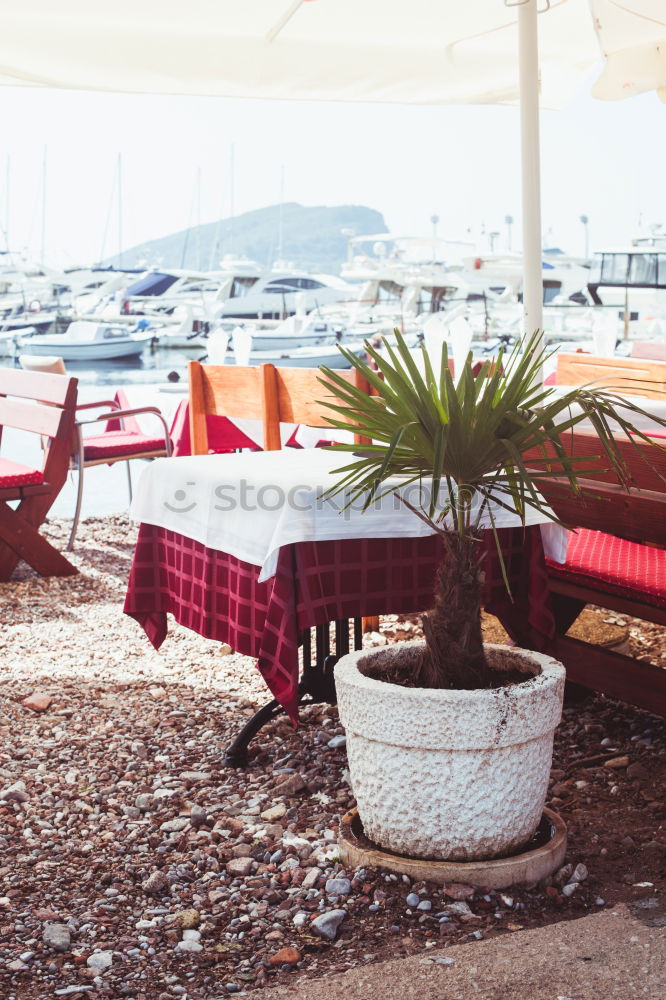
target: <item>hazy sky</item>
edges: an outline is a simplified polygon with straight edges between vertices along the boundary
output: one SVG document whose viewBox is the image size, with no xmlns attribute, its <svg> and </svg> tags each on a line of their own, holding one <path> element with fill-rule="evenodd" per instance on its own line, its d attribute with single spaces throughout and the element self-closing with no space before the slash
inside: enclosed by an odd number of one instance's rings
<svg viewBox="0 0 666 1000">
<path fill-rule="evenodd" d="M 488 248 L 481 231 L 499 231 L 498 249 L 507 243 L 506 214 L 514 216 L 513 248 L 520 246 L 520 157 L 517 109 L 493 107 L 420 107 L 249 101 L 1 88 L 0 217 L 11 249 L 27 248 L 40 259 L 44 234 L 46 263 L 88 263 L 118 251 L 117 159 L 122 154 L 122 241 L 124 249 L 174 231 L 229 215 L 232 204 L 230 149 L 234 148 L 233 206 L 236 214 L 280 201 L 282 175 L 285 200 L 310 205 L 363 204 L 381 211 L 391 229 L 414 235 L 431 234 L 430 215 L 440 215 L 439 236 L 473 239 Z M 573 253 L 583 253 L 585 236 L 579 215 L 589 215 L 590 248 L 627 243 L 640 224 L 665 223 L 666 107 L 653 94 L 613 104 L 590 99 L 585 88 L 566 110 L 542 112 L 542 194 L 544 239 Z M 196 193 L 199 170 L 201 179 L 199 212 Z M 44 176 L 46 181 L 44 227 L 42 209 Z"/>
</svg>

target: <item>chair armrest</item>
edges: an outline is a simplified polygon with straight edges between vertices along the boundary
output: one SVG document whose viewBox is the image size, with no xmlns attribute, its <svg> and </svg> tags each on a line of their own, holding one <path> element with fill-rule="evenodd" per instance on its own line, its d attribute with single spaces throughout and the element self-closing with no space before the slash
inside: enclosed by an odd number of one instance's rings
<svg viewBox="0 0 666 1000">
<path fill-rule="evenodd" d="M 123 410 L 116 409 L 109 413 L 104 413 L 92 418 L 80 421 L 76 421 L 76 426 L 77 430 L 83 426 L 97 422 L 105 422 L 109 420 L 119 418 L 141 414 L 151 414 L 157 417 L 160 421 L 163 427 L 165 446 L 165 451 L 170 458 L 172 449 L 169 430 L 164 417 L 159 409 L 155 407 L 141 407 Z"/>
<path fill-rule="evenodd" d="M 75 411 L 92 409 L 102 407 L 107 407 L 112 409 L 116 409 L 121 405 L 116 401 L 103 400 L 94 402 L 82 404 L 77 404 Z M 114 413 L 113 416 L 118 415 Z"/>
</svg>

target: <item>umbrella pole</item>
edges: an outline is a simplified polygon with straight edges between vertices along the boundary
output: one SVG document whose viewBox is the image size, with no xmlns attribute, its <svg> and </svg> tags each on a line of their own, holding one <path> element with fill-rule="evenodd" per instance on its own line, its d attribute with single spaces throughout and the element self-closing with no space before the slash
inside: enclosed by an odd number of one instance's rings
<svg viewBox="0 0 666 1000">
<path fill-rule="evenodd" d="M 523 245 L 523 302 L 524 334 L 529 337 L 536 329 L 543 330 L 543 293 L 540 186 L 539 87 L 538 33 L 537 28 L 537 0 L 525 0 L 518 7 L 519 62 L 522 188 Z"/>
</svg>

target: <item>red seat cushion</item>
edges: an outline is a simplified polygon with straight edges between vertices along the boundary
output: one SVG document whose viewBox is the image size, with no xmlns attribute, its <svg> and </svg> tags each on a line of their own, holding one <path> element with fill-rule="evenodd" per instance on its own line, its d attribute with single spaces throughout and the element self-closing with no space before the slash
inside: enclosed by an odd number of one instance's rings
<svg viewBox="0 0 666 1000">
<path fill-rule="evenodd" d="M 122 430 L 115 431 L 108 431 L 99 435 L 84 438 L 84 460 L 87 461 L 107 458 L 111 459 L 141 452 L 164 451 L 164 437 L 151 438 L 147 436 Z"/>
<path fill-rule="evenodd" d="M 601 532 L 581 528 L 577 533 L 571 535 L 565 565 L 548 561 L 549 573 L 553 576 L 584 585 L 592 578 L 596 589 L 612 594 L 640 600 L 660 608 L 666 608 L 666 550 L 623 540 Z"/>
<path fill-rule="evenodd" d="M 45 482 L 43 472 L 6 459 L 0 458 L 0 488 L 11 488 L 34 484 L 40 484 Z"/>
</svg>

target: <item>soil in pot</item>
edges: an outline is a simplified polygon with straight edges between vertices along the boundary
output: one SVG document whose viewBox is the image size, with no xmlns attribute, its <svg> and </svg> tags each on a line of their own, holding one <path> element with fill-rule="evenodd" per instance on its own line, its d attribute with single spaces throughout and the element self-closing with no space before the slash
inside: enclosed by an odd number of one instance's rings
<svg viewBox="0 0 666 1000">
<path fill-rule="evenodd" d="M 423 645 L 400 643 L 386 648 L 358 662 L 358 669 L 365 676 L 373 679 L 411 688 L 422 687 L 418 680 L 424 658 L 430 656 L 427 648 Z M 526 681 L 541 672 L 537 664 L 526 662 L 524 657 L 507 648 L 500 653 L 495 653 L 489 663 L 491 670 L 491 688 L 509 687 Z"/>
</svg>

